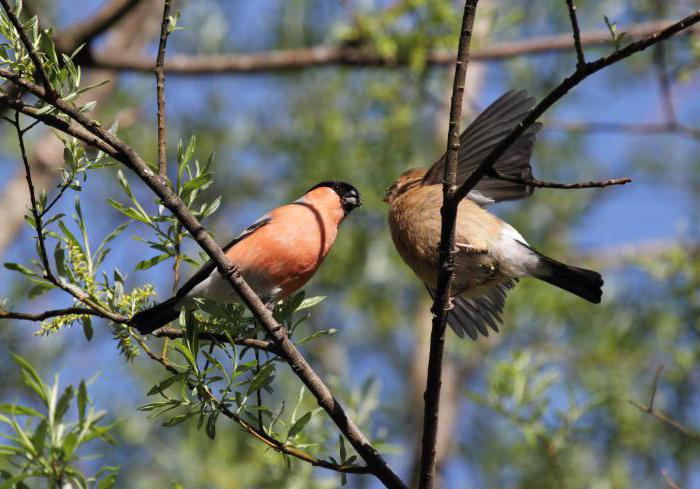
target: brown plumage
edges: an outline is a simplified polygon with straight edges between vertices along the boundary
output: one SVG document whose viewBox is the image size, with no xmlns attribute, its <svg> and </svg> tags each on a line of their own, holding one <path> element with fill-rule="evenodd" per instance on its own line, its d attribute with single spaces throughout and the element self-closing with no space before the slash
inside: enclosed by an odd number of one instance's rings
<svg viewBox="0 0 700 489">
<path fill-rule="evenodd" d="M 488 337 L 488 328 L 498 331 L 506 293 L 520 277 L 530 276 L 538 278 L 595 303 L 600 302 L 603 281 L 597 272 L 569 266 L 542 255 L 532 248 L 514 228 L 487 211 L 484 206 L 497 202 L 522 198 L 532 193 L 533 189 L 525 185 L 485 177 L 459 205 L 456 227 L 455 275 L 452 290 L 454 307 L 448 317 L 449 324 L 459 336 L 477 337 L 478 332 Z M 444 156 L 429 168 L 411 169 L 401 175 L 388 190 L 385 199 L 390 205 L 388 219 L 394 243 L 401 257 L 425 284 L 432 296 L 436 285 L 438 266 L 438 246 L 441 232 L 442 178 L 445 160 Z M 461 135 L 458 168 L 458 184 L 465 180 L 486 156 L 527 114 L 534 102 L 525 92 L 508 92 L 485 110 Z M 523 178 L 532 177 L 529 161 L 539 124 L 534 124 L 520 137 L 493 167 L 502 173 Z"/>
<path fill-rule="evenodd" d="M 301 288 L 315 273 L 330 250 L 342 220 L 351 210 L 360 205 L 360 195 L 354 187 L 344 182 L 322 182 L 311 189 L 297 201 L 277 208 L 264 215 L 223 248 L 230 261 L 238 266 L 243 277 L 263 300 L 281 300 Z M 238 297 L 228 283 L 216 272 L 214 263 L 209 261 L 200 268 L 178 291 L 172 298 L 147 310 L 140 312 L 133 317 L 132 324 L 143 334 L 147 334 L 175 319 L 179 315 L 179 310 L 195 297 L 206 297 L 222 302 L 239 302 Z"/>
</svg>

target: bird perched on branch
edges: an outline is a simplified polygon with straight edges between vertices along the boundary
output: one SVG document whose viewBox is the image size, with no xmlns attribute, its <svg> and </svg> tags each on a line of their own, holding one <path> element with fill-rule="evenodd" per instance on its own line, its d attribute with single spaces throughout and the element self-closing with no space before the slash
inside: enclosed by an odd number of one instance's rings
<svg viewBox="0 0 700 489">
<path fill-rule="evenodd" d="M 603 283 L 600 273 L 563 264 L 539 253 L 511 226 L 487 211 L 485 207 L 492 203 L 523 198 L 531 194 L 534 189 L 523 181 L 533 177 L 529 162 L 536 134 L 542 125 L 533 123 L 492 167 L 501 174 L 519 179 L 519 183 L 499 179 L 495 173 L 485 176 L 459 205 L 455 231 L 456 242 L 454 278 L 451 291 L 453 307 L 448 314 L 448 323 L 459 336 L 476 339 L 478 333 L 488 337 L 489 327 L 497 332 L 507 292 L 522 277 L 535 277 L 594 303 L 600 303 Z M 442 182 L 445 162 L 445 155 L 429 168 L 411 169 L 401 175 L 388 190 L 384 200 L 390 204 L 388 219 L 394 243 L 401 257 L 425 284 L 432 297 L 435 293 L 438 273 L 438 249 L 441 233 Z M 456 182 L 460 185 L 479 165 L 494 147 L 500 142 L 523 120 L 535 103 L 524 91 L 511 91 L 501 97 L 479 115 L 461 135 Z"/>
<path fill-rule="evenodd" d="M 361 205 L 360 194 L 351 184 L 337 181 L 325 181 L 314 186 L 295 202 L 276 208 L 261 217 L 223 248 L 227 256 L 239 269 L 244 279 L 264 301 L 281 300 L 301 288 L 314 274 L 330 250 L 342 221 L 352 210 Z M 206 263 L 181 287 L 173 297 L 149 309 L 137 313 L 132 319 L 132 325 L 142 334 L 148 334 L 177 318 L 180 309 L 194 297 L 206 297 L 222 302 L 239 302 L 239 298 L 229 284 L 216 270 L 215 264 L 211 260 Z"/>
</svg>

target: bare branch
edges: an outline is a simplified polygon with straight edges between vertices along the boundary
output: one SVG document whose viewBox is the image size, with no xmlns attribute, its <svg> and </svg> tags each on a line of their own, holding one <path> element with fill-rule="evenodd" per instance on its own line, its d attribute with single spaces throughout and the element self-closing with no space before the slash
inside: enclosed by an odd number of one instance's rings
<svg viewBox="0 0 700 489">
<path fill-rule="evenodd" d="M 659 379 L 663 370 L 663 365 L 660 365 L 656 370 L 650 390 L 650 395 L 648 404 L 646 406 L 634 400 L 628 400 L 629 403 L 641 411 L 653 417 L 676 430 L 677 431 L 687 437 L 696 440 L 700 440 L 700 433 L 689 428 L 662 412 L 655 409 L 654 404 Z"/>
<path fill-rule="evenodd" d="M 0 310 L 0 319 L 11 319 L 33 321 L 41 321 L 55 317 L 70 315 L 89 315 L 101 317 L 104 317 L 102 313 L 98 311 L 81 307 L 69 307 L 69 308 L 50 310 L 44 311 L 40 313 L 28 313 Z"/>
<path fill-rule="evenodd" d="M 186 75 L 269 72 L 302 70 L 317 67 L 329 66 L 384 67 L 394 68 L 409 65 L 408 59 L 383 56 L 369 49 L 338 45 L 319 45 L 306 48 L 268 51 L 256 53 L 239 53 L 212 55 L 177 55 L 168 57 L 165 67 L 166 73 L 174 75 Z M 470 55 L 471 60 L 488 61 L 504 60 L 523 55 L 534 55 L 571 50 L 575 48 L 570 32 L 556 35 L 516 41 L 507 41 L 474 50 Z M 126 56 L 117 51 L 93 52 L 81 66 L 148 73 L 152 73 L 154 68 L 153 60 L 144 56 Z M 623 29 L 630 39 L 640 38 L 655 33 L 669 24 L 669 19 L 631 24 Z M 448 49 L 437 49 L 426 53 L 426 63 L 431 66 L 442 67 L 454 66 L 456 52 Z M 581 46 L 605 47 L 611 44 L 609 30 L 596 30 L 581 34 Z"/>
<path fill-rule="evenodd" d="M 491 151 L 479 166 L 465 181 L 458 190 L 457 194 L 460 199 L 465 197 L 487 172 L 519 137 L 546 111 L 573 88 L 589 76 L 607 67 L 668 38 L 686 29 L 700 21 L 700 10 L 699 10 L 681 20 L 669 26 L 638 41 L 631 43 L 612 54 L 598 59 L 585 65 L 582 69 L 577 69 L 573 74 L 566 78 L 530 111 L 521 124 L 517 127 Z"/>
<path fill-rule="evenodd" d="M 632 182 L 631 178 L 621 178 L 598 181 L 593 181 L 573 183 L 560 183 L 544 181 L 532 178 L 522 178 L 505 174 L 492 168 L 487 174 L 494 178 L 539 188 L 568 189 L 577 189 L 600 188 L 617 185 L 622 185 Z"/>
<path fill-rule="evenodd" d="M 573 33 L 574 45 L 577 57 L 577 68 L 582 69 L 586 63 L 582 45 L 580 31 L 577 18 L 576 7 L 573 0 L 566 0 Z"/>
<path fill-rule="evenodd" d="M 104 5 L 94 16 L 82 22 L 76 24 L 67 29 L 56 36 L 56 42 L 60 49 L 67 51 L 73 51 L 83 44 L 89 43 L 95 38 L 109 29 L 120 20 L 143 0 L 112 0 Z"/>
<path fill-rule="evenodd" d="M 158 173 L 161 178 L 167 179 L 166 140 L 165 86 L 165 78 L 164 65 L 167 40 L 170 32 L 170 18 L 171 0 L 164 0 L 163 15 L 161 24 L 159 46 L 157 57 L 155 72 L 157 83 L 157 114 L 158 136 Z"/>
<path fill-rule="evenodd" d="M 430 489 L 434 486 L 440 397 L 442 380 L 442 366 L 448 310 L 451 308 L 450 299 L 450 290 L 454 272 L 455 224 L 459 202 L 454 197 L 457 186 L 457 166 L 460 143 L 460 123 L 467 68 L 469 60 L 469 50 L 478 0 L 467 0 L 464 9 L 452 92 L 445 168 L 443 182 L 443 204 L 441 210 L 442 227 L 439 248 L 439 268 L 436 295 L 432 308 L 433 317 L 426 387 L 424 397 L 425 403 L 419 481 L 419 488 Z"/>
</svg>

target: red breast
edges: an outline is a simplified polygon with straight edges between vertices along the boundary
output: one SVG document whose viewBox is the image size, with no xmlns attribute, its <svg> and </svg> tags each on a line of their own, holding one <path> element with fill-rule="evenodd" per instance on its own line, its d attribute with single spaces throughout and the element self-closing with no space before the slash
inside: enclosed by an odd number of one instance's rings
<svg viewBox="0 0 700 489">
<path fill-rule="evenodd" d="M 262 227 L 227 251 L 227 256 L 238 265 L 244 274 L 249 271 L 268 280 L 271 286 L 282 289 L 276 299 L 282 299 L 302 287 L 314 274 L 328 253 L 336 237 L 339 225 L 345 215 L 338 194 L 328 187 L 319 187 L 309 192 L 296 202 L 276 208 L 267 215 L 272 219 L 270 223 Z"/>
</svg>

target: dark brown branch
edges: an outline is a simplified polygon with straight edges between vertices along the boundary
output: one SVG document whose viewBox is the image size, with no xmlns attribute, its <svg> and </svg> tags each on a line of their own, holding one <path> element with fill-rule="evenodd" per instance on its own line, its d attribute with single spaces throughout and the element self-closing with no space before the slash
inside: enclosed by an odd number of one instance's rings
<svg viewBox="0 0 700 489">
<path fill-rule="evenodd" d="M 26 313 L 0 310 L 0 319 L 11 319 L 33 321 L 41 321 L 52 318 L 69 315 L 89 315 L 101 317 L 104 317 L 101 312 L 81 307 L 70 307 L 68 308 L 44 311 L 40 313 Z"/>
<path fill-rule="evenodd" d="M 574 45 L 577 57 L 577 68 L 582 69 L 586 63 L 583 48 L 581 42 L 580 30 L 577 18 L 576 7 L 573 0 L 566 0 L 567 6 L 572 27 Z"/>
<path fill-rule="evenodd" d="M 134 150 L 119 138 L 105 130 L 101 124 L 90 119 L 70 104 L 60 99 L 50 99 L 41 87 L 8 70 L 0 69 L 0 77 L 13 81 L 29 92 L 46 101 L 75 121 L 85 132 L 71 123 L 63 123 L 63 130 L 69 134 L 82 136 L 87 143 L 102 149 L 136 173 L 143 182 L 160 198 L 163 203 L 178 219 L 217 266 L 218 270 L 234 289 L 259 323 L 273 339 L 283 357 L 302 381 L 366 463 L 369 471 L 390 488 L 405 488 L 405 484 L 392 470 L 340 404 L 325 384 L 288 337 L 286 329 L 277 322 L 261 300 L 244 280 L 237 269 L 166 181 L 156 174 Z M 60 125 L 55 119 L 39 116 L 42 121 L 47 121 L 54 127 Z M 32 113 L 31 109 L 25 108 L 24 113 Z M 86 138 L 85 131 L 91 133 Z"/>
<path fill-rule="evenodd" d="M 631 43 L 610 55 L 586 64 L 583 68 L 578 68 L 573 74 L 566 78 L 530 111 L 521 124 L 517 127 L 500 143 L 491 151 L 479 166 L 465 181 L 456 192 L 460 199 L 465 197 L 514 142 L 545 112 L 573 88 L 589 76 L 607 67 L 668 38 L 686 29 L 700 21 L 700 9 L 692 14 L 673 24 L 636 42 Z"/>
<path fill-rule="evenodd" d="M 700 432 L 697 432 L 689 428 L 662 412 L 655 409 L 654 405 L 659 379 L 663 369 L 663 364 L 657 368 L 650 390 L 649 402 L 646 406 L 634 400 L 628 400 L 629 403 L 641 411 L 649 415 L 666 424 L 685 436 L 695 440 L 700 440 Z"/>
<path fill-rule="evenodd" d="M 89 42 L 109 29 L 141 2 L 143 0 L 112 0 L 105 5 L 92 17 L 82 22 L 76 24 L 57 35 L 55 40 L 61 50 L 72 52 L 81 45 Z"/>
<path fill-rule="evenodd" d="M 319 45 L 306 48 L 247 53 L 224 54 L 205 56 L 174 55 L 169 57 L 165 65 L 166 73 L 174 75 L 190 75 L 239 73 L 244 74 L 277 71 L 293 71 L 326 66 L 377 67 L 395 67 L 408 66 L 410 60 L 383 56 L 371 50 L 339 45 Z M 570 33 L 523 40 L 503 42 L 474 50 L 470 55 L 471 60 L 488 61 L 506 60 L 521 55 L 534 55 L 571 50 L 575 47 Z M 125 56 L 117 52 L 94 52 L 84 62 L 82 66 L 117 70 L 152 73 L 154 68 L 153 60 L 146 57 Z M 628 25 L 624 30 L 628 38 L 640 38 L 658 31 L 670 23 L 666 19 Z M 427 52 L 426 63 L 431 66 L 453 67 L 456 52 L 448 49 L 438 49 Z M 609 30 L 596 30 L 581 34 L 581 46 L 608 46 L 612 43 Z"/>
<path fill-rule="evenodd" d="M 165 54 L 167 42 L 170 31 L 170 18 L 171 0 L 164 0 L 163 14 L 160 32 L 159 46 L 156 63 L 155 73 L 157 84 L 156 90 L 157 94 L 158 157 L 158 173 L 161 178 L 167 179 L 166 138 L 165 88 L 165 75 L 164 68 Z"/>
<path fill-rule="evenodd" d="M 457 164 L 460 145 L 460 124 L 466 75 L 469 58 L 469 50 L 478 0 L 467 0 L 464 9 L 452 92 L 443 185 L 443 204 L 441 208 L 442 227 L 439 248 L 439 268 L 435 299 L 432 308 L 433 318 L 428 365 L 422 438 L 419 483 L 420 489 L 430 489 L 434 486 L 440 398 L 442 379 L 442 366 L 448 310 L 451 308 L 450 293 L 454 270 L 455 224 L 459 202 L 454 197 L 457 186 Z"/>
<path fill-rule="evenodd" d="M 560 183 L 544 181 L 532 178 L 522 178 L 505 174 L 492 168 L 488 173 L 490 177 L 538 188 L 567 189 L 577 189 L 600 188 L 617 185 L 622 185 L 632 182 L 631 178 L 621 178 L 598 181 L 594 181 L 571 183 Z"/>
</svg>

